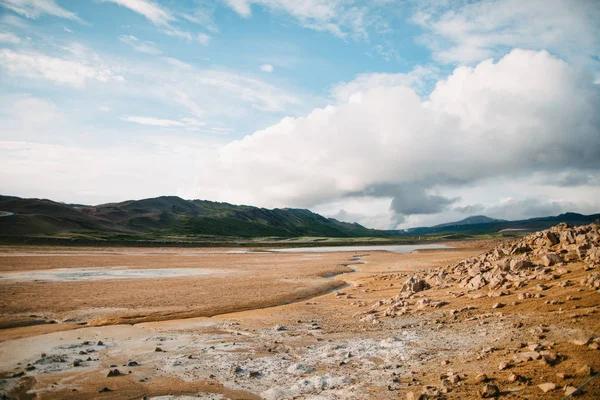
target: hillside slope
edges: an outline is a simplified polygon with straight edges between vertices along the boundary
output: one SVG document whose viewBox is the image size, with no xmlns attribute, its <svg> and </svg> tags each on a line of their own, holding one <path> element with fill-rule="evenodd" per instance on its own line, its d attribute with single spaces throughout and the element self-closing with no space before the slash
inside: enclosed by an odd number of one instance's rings
<svg viewBox="0 0 600 400">
<path fill-rule="evenodd" d="M 316 214 L 308 210 L 298 209 L 270 209 L 201 200 L 185 200 L 175 196 L 168 196 L 92 206 L 70 205 L 43 199 L 24 199 L 16 197 L 0 196 L 0 210 L 14 214 L 0 217 L 0 235 L 51 235 L 71 233 L 115 234 L 167 236 L 190 236 L 263 237 L 267 236 L 288 237 L 308 236 L 331 237 L 355 237 L 390 236 L 382 231 L 368 229 L 360 225 L 342 222 Z"/>
</svg>

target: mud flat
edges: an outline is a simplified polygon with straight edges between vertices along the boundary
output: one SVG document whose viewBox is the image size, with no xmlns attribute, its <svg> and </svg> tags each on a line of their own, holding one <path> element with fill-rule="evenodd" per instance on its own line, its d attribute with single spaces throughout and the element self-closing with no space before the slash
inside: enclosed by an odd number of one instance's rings
<svg viewBox="0 0 600 400">
<path fill-rule="evenodd" d="M 559 278 L 542 282 L 548 287 L 538 291 L 538 278 L 527 280 L 496 298 L 486 286 L 471 290 L 448 278 L 445 282 L 436 277 L 462 259 L 470 259 L 496 246 L 498 242 L 470 242 L 457 245 L 454 249 L 426 250 L 405 254 L 387 252 L 268 254 L 221 254 L 203 255 L 173 252 L 148 254 L 138 249 L 99 255 L 89 251 L 82 256 L 25 255 L 24 249 L 8 249 L 2 262 L 4 271 L 19 271 L 36 264 L 40 269 L 96 267 L 121 265 L 130 268 L 191 268 L 222 269 L 237 271 L 220 277 L 197 276 L 181 278 L 100 280 L 77 282 L 93 293 L 95 284 L 102 286 L 125 305 L 87 298 L 102 312 L 102 307 L 122 307 L 115 315 L 126 315 L 131 309 L 153 311 L 150 298 L 170 302 L 170 291 L 182 286 L 171 306 L 198 309 L 210 302 L 215 310 L 235 306 L 231 313 L 213 313 L 211 317 L 163 320 L 131 324 L 92 326 L 94 319 L 79 317 L 89 325 L 81 326 L 65 322 L 0 330 L 0 391 L 10 397 L 52 399 L 132 398 L 205 399 L 353 399 L 480 398 L 495 387 L 499 398 L 559 399 L 565 396 L 565 388 L 577 388 L 600 369 L 598 353 L 600 295 L 594 287 L 579 282 L 590 275 L 589 263 L 577 259 L 564 265 Z M 17 285 L 2 281 L 3 293 L 13 297 L 6 303 L 14 313 L 28 313 L 40 307 L 53 317 L 64 312 L 60 301 L 30 301 L 27 306 L 12 305 L 19 297 L 10 291 L 25 291 L 56 284 L 55 290 L 72 289 L 73 282 L 22 282 Z M 594 380 L 577 395 L 583 399 L 599 398 L 600 384 Z M 304 300 L 268 307 L 269 300 L 288 302 L 306 288 L 318 290 Z M 419 286 L 407 283 L 408 278 L 426 280 L 430 287 L 399 296 Z M 352 285 L 322 296 L 320 291 L 333 282 Z M 260 299 L 259 307 L 243 311 L 236 302 Z M 194 303 L 194 292 L 213 293 Z M 127 283 L 128 296 L 117 293 Z M 541 293 L 540 297 L 527 297 L 523 293 Z M 113 256 L 129 259 L 116 262 Z M 26 257 L 19 262 L 5 260 Z M 66 312 L 77 313 L 75 306 Z M 572 284 L 558 285 L 568 279 Z"/>
</svg>

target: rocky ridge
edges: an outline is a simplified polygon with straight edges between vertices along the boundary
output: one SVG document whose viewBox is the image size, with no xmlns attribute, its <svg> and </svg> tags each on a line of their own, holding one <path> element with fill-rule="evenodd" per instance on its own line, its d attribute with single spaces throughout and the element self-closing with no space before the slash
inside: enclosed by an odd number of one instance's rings
<svg viewBox="0 0 600 400">
<path fill-rule="evenodd" d="M 378 301 L 367 313 L 379 316 L 393 317 L 406 314 L 415 308 L 421 309 L 425 307 L 439 308 L 445 306 L 448 302 L 426 298 L 415 299 L 415 294 L 431 288 L 444 289 L 455 285 L 465 290 L 457 292 L 449 292 L 455 297 L 469 295 L 476 298 L 485 295 L 477 291 L 487 288 L 489 297 L 500 297 L 508 295 L 515 290 L 530 286 L 533 292 L 519 293 L 519 299 L 536 298 L 544 297 L 541 293 L 557 281 L 557 285 L 564 287 L 577 284 L 567 279 L 560 279 L 571 271 L 567 266 L 574 263 L 583 263 L 583 269 L 590 272 L 579 284 L 600 292 L 600 272 L 595 271 L 600 265 L 600 226 L 596 223 L 584 226 L 572 227 L 563 223 L 545 231 L 541 231 L 510 243 L 504 243 L 476 257 L 466 259 L 450 265 L 426 271 L 415 272 L 406 280 L 395 297 Z M 497 303 L 496 308 L 501 308 L 503 303 Z"/>
</svg>

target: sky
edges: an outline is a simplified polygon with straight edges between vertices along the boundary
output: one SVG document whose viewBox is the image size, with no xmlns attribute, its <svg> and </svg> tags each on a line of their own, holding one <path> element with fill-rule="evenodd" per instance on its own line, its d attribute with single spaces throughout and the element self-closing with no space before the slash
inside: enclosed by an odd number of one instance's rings
<svg viewBox="0 0 600 400">
<path fill-rule="evenodd" d="M 369 0 L 0 0 L 0 193 L 80 204 L 97 204 L 166 195 L 269 207 L 306 208 L 330 217 L 383 230 L 432 225 L 478 215 L 514 220 L 571 212 L 600 213 L 600 2 L 593 0 L 499 0 L 495 1 Z"/>
</svg>

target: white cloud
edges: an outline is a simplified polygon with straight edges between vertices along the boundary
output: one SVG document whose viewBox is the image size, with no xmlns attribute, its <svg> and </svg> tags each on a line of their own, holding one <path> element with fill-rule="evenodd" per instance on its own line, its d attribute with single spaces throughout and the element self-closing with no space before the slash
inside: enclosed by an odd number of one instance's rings
<svg viewBox="0 0 600 400">
<path fill-rule="evenodd" d="M 26 17 L 32 19 L 37 19 L 44 15 L 48 15 L 80 22 L 85 22 L 74 13 L 67 10 L 58 5 L 54 0 L 0 0 L 0 5 Z"/>
<path fill-rule="evenodd" d="M 549 2 L 545 0 L 531 0 L 524 2 L 517 0 L 484 0 L 476 2 L 415 2 L 417 9 L 411 20 L 428 31 L 420 40 L 433 51 L 434 57 L 439 61 L 447 63 L 474 63 L 490 57 L 505 53 L 509 49 L 516 47 L 535 49 L 545 49 L 573 61 L 592 63 L 591 56 L 597 56 L 600 52 L 600 8 L 595 0 L 570 1 L 560 0 Z"/>
<path fill-rule="evenodd" d="M 242 75 L 226 71 L 214 70 L 200 70 L 193 76 L 193 80 L 198 84 L 215 88 L 222 92 L 227 92 L 232 95 L 243 101 L 251 104 L 255 108 L 264 111 L 285 111 L 287 105 L 300 105 L 300 100 L 276 87 L 260 80 Z"/>
<path fill-rule="evenodd" d="M 83 60 L 75 59 L 74 60 L 49 56 L 39 52 L 17 51 L 6 49 L 0 49 L 0 64 L 10 75 L 36 79 L 44 79 L 59 85 L 66 85 L 78 88 L 83 88 L 87 81 L 94 80 L 99 82 L 116 81 L 122 81 L 124 78 L 108 68 L 101 66 L 94 65 Z"/>
<path fill-rule="evenodd" d="M 123 35 L 119 37 L 120 41 L 129 45 L 134 49 L 139 52 L 152 55 L 158 55 L 162 53 L 162 51 L 156 47 L 154 43 L 149 41 L 141 41 L 136 37 L 132 35 Z"/>
<path fill-rule="evenodd" d="M 204 46 L 208 46 L 210 42 L 211 38 L 210 36 L 204 33 L 199 33 L 196 38 L 200 44 L 201 44 Z"/>
<path fill-rule="evenodd" d="M 162 119 L 151 117 L 130 116 L 126 116 L 119 119 L 126 121 L 144 125 L 160 127 L 165 127 L 169 128 L 174 127 L 195 127 L 204 126 L 205 123 L 192 118 L 185 118 L 179 121 L 167 119 Z"/>
<path fill-rule="evenodd" d="M 224 0 L 226 4 L 241 16 L 246 18 L 250 16 L 251 14 L 250 2 L 247 0 Z"/>
<path fill-rule="evenodd" d="M 400 221 L 411 213 L 428 213 L 444 210 L 453 205 L 463 206 L 460 197 L 449 190 L 493 178 L 525 176 L 538 172 L 553 174 L 568 168 L 572 170 L 600 171 L 600 124 L 596 110 L 600 108 L 600 88 L 593 84 L 593 74 L 571 66 L 545 52 L 515 50 L 495 63 L 491 60 L 480 63 L 476 68 L 459 67 L 445 80 L 439 81 L 427 100 L 423 101 L 412 89 L 401 85 L 388 87 L 386 78 L 382 87 L 373 79 L 374 86 L 352 94 L 347 102 L 315 110 L 303 118 L 284 118 L 281 122 L 225 146 L 219 153 L 219 161 L 210 177 L 199 177 L 199 192 L 213 194 L 217 199 L 269 206 L 312 206 L 348 196 L 384 197 L 398 200 L 390 205 Z M 223 180 L 228 182 L 227 190 L 221 190 Z M 413 206 L 406 208 L 407 198 Z"/>
<path fill-rule="evenodd" d="M 151 1 L 145 0 L 102 0 L 105 1 L 114 3 L 129 9 L 143 16 L 155 24 L 162 26 L 167 26 L 176 19 L 170 11 Z"/>
<path fill-rule="evenodd" d="M 162 32 L 167 35 L 178 37 L 191 41 L 195 39 L 204 46 L 208 45 L 211 37 L 201 32 L 195 36 L 191 33 L 181 29 L 176 26 L 178 21 L 177 15 L 188 21 L 196 23 L 205 23 L 206 19 L 202 20 L 198 17 L 202 15 L 200 9 L 198 16 L 195 16 L 183 13 L 176 13 L 150 0 L 103 0 L 101 1 L 114 3 L 129 9 L 143 16 L 156 25 L 162 28 Z M 159 54 L 155 52 L 147 54 Z M 206 24 L 210 27 L 212 24 Z M 144 45 L 146 48 L 148 45 Z M 153 44 L 151 47 L 154 48 Z"/>
<path fill-rule="evenodd" d="M 439 70 L 434 67 L 417 66 L 408 73 L 368 73 L 360 74 L 352 81 L 338 83 L 332 86 L 331 93 L 337 101 L 343 102 L 347 102 L 353 94 L 365 91 L 371 88 L 378 87 L 385 87 L 404 86 L 409 87 L 420 93 L 423 88 L 424 84 L 430 82 L 439 77 Z"/>
<path fill-rule="evenodd" d="M 68 33 L 74 33 L 74 31 L 69 28 L 65 26 L 63 26 L 63 30 Z"/>
<path fill-rule="evenodd" d="M 336 0 L 225 0 L 226 4 L 241 16 L 247 18 L 251 16 L 251 5 L 264 7 L 276 13 L 282 13 L 292 16 L 302 27 L 318 31 L 328 32 L 337 37 L 344 38 L 350 36 L 357 38 L 368 38 L 367 29 L 368 27 L 381 21 L 381 17 L 371 14 L 377 14 L 380 5 L 384 6 L 386 2 L 374 2 L 367 6 L 361 5 L 354 1 Z"/>
<path fill-rule="evenodd" d="M 270 73 L 273 72 L 274 68 L 273 65 L 269 64 L 264 64 L 260 66 L 260 70 L 264 72 Z"/>
<path fill-rule="evenodd" d="M 191 70 L 193 67 L 189 64 L 175 58 L 167 57 L 163 57 L 162 59 L 169 64 L 175 67 L 186 70 Z"/>
<path fill-rule="evenodd" d="M 2 43 L 17 44 L 21 42 L 21 40 L 18 36 L 11 32 L 0 32 L 0 43 Z"/>
<path fill-rule="evenodd" d="M 0 22 L 1 24 L 10 26 L 16 28 L 23 29 L 27 29 L 29 26 L 24 20 L 14 15 L 10 14 L 6 14 L 1 17 L 0 18 Z"/>
</svg>

